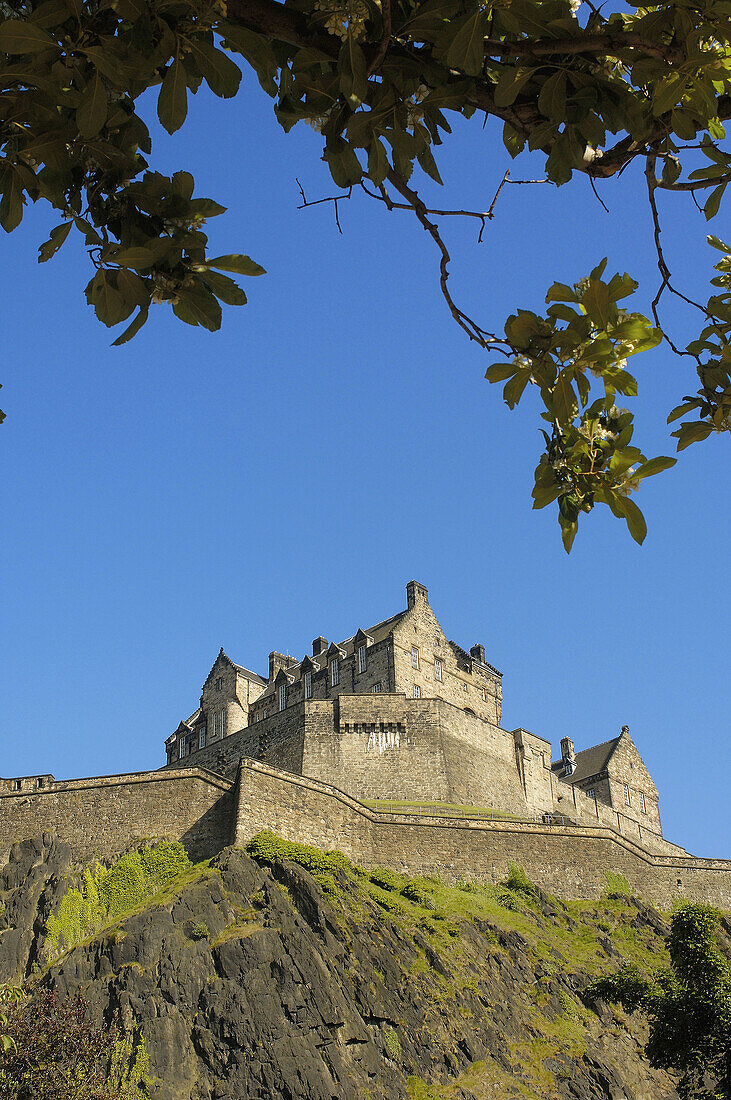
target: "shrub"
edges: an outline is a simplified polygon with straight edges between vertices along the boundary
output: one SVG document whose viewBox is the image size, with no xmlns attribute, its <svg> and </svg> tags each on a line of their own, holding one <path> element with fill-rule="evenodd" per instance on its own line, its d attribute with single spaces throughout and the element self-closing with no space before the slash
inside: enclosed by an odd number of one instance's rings
<svg viewBox="0 0 731 1100">
<path fill-rule="evenodd" d="M 500 906 L 511 911 L 518 912 L 522 912 L 522 906 L 520 901 L 515 892 L 507 888 L 504 888 L 495 890 L 495 899 Z"/>
<path fill-rule="evenodd" d="M 509 864 L 508 875 L 505 881 L 504 886 L 509 890 L 532 897 L 537 897 L 539 894 L 539 890 L 528 878 L 524 869 L 516 863 L 512 862 Z"/>
<path fill-rule="evenodd" d="M 604 892 L 604 897 L 614 900 L 621 900 L 629 898 L 631 894 L 630 886 L 626 877 L 621 874 L 606 870 L 605 874 L 606 886 Z"/>
<path fill-rule="evenodd" d="M 285 860 L 289 860 L 301 866 L 311 874 L 324 893 L 333 896 L 339 892 L 337 874 L 355 874 L 360 872 L 342 852 L 336 850 L 327 852 L 313 846 L 300 844 L 280 838 L 270 831 L 264 831 L 255 835 L 246 846 L 247 853 L 257 862 L 272 867 Z"/>
<path fill-rule="evenodd" d="M 61 947 L 71 948 L 107 924 L 134 909 L 169 885 L 193 866 L 182 844 L 178 842 L 161 841 L 153 847 L 144 846 L 126 853 L 108 867 L 99 864 L 85 871 L 79 886 L 70 888 L 61 900 L 57 913 L 49 915 L 46 928 L 51 945 L 55 948 Z"/>
<path fill-rule="evenodd" d="M 387 868 L 374 868 L 369 875 L 370 881 L 385 890 L 390 891 L 399 892 L 403 879 L 398 874 Z"/>
<path fill-rule="evenodd" d="M 197 941 L 198 940 L 208 939 L 210 935 L 210 931 L 205 923 L 201 922 L 193 925 L 190 931 L 190 938 Z"/>
<path fill-rule="evenodd" d="M 24 998 L 9 1008 L 6 1029 L 13 1043 L 3 1054 L 0 1075 L 0 1100 L 16 1100 L 20 1095 L 39 1100 L 140 1100 L 148 1095 L 148 1059 L 144 1039 L 138 1035 L 121 1036 L 117 1027 L 97 1027 L 91 1020 L 87 1004 L 80 993 L 61 1001 L 51 991 L 41 991 L 31 999 Z"/>
<path fill-rule="evenodd" d="M 401 895 L 411 901 L 421 905 L 424 909 L 434 910 L 436 907 L 429 890 L 421 880 L 410 880 L 400 891 Z"/>
</svg>

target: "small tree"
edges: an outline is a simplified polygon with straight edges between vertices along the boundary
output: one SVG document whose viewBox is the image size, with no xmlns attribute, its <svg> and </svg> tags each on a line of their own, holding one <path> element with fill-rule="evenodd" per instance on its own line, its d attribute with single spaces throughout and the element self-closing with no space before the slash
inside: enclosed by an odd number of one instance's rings
<svg viewBox="0 0 731 1100">
<path fill-rule="evenodd" d="M 678 908 L 673 917 L 668 942 L 671 965 L 648 979 L 632 966 L 626 966 L 616 974 L 596 980 L 587 991 L 590 996 L 620 1003 L 627 1011 L 644 1011 L 651 1023 L 646 1052 L 653 1066 L 681 1073 L 678 1091 L 683 1100 L 729 1100 L 731 1096 L 731 965 L 716 943 L 720 913 L 711 906 L 687 903 Z"/>
<path fill-rule="evenodd" d="M 147 1056 L 142 1039 L 135 1051 L 129 1037 L 120 1036 L 117 1027 L 96 1026 L 92 1021 L 87 1003 L 80 993 L 61 1001 L 51 991 L 42 991 L 29 998 L 17 990 L 4 990 L 3 1027 L 7 1032 L 0 1057 L 0 1100 L 138 1100 L 147 1095 Z"/>
</svg>

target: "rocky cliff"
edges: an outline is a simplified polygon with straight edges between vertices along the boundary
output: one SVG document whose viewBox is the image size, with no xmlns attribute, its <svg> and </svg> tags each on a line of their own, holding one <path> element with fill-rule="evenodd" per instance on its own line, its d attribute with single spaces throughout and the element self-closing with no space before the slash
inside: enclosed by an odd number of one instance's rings
<svg viewBox="0 0 731 1100">
<path fill-rule="evenodd" d="M 116 907 L 100 909 L 93 875 L 84 880 L 65 844 L 49 836 L 15 845 L 0 875 L 0 981 L 25 978 L 66 994 L 81 989 L 96 1014 L 142 1029 L 150 1056 L 152 1100 L 398 1100 L 511 1100 L 590 1100 L 661 1100 L 676 1097 L 671 1080 L 644 1061 L 642 1023 L 603 1006 L 587 1007 L 580 996 L 591 975 L 613 971 L 627 958 L 645 967 L 664 961 L 665 918 L 636 900 L 618 897 L 590 903 L 563 903 L 539 894 L 516 871 L 509 887 L 445 886 L 436 879 L 409 880 L 387 871 L 364 873 L 341 858 L 262 837 L 248 853 L 230 848 L 207 864 L 177 866 L 146 896 L 131 887 Z"/>
</svg>

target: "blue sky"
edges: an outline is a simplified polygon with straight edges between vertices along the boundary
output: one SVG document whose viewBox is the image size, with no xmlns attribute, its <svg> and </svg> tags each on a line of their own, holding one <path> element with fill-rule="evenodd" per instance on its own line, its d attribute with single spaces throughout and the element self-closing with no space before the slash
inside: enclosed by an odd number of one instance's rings
<svg viewBox="0 0 731 1100">
<path fill-rule="evenodd" d="M 479 640 L 504 676 L 504 726 L 528 728 L 554 742 L 569 734 L 580 748 L 615 736 L 626 722 L 659 787 L 666 835 L 698 854 L 730 857 L 728 778 L 728 445 L 722 437 L 689 449 L 674 470 L 645 484 L 639 499 L 650 529 L 642 549 L 603 508 L 583 520 L 572 555 L 564 555 L 553 511 L 531 511 L 532 473 L 541 449 L 535 405 L 510 413 L 482 376 L 489 361 L 453 324 L 438 291 L 436 252 L 415 220 L 359 197 L 341 205 L 342 236 L 327 205 L 298 211 L 297 176 L 312 199 L 332 193 L 316 134 L 302 125 L 287 136 L 277 127 L 269 101 L 248 74 L 238 101 L 219 102 L 198 94 L 185 129 L 173 138 L 155 132 L 155 167 L 193 170 L 198 190 L 230 208 L 209 226 L 214 252 L 246 251 L 267 268 L 266 277 L 245 281 L 250 305 L 227 311 L 217 335 L 189 328 L 160 308 L 134 342 L 116 350 L 82 297 L 90 273 L 83 249 L 71 239 L 51 264 L 36 265 L 36 248 L 57 220 L 39 205 L 2 244 L 4 258 L 2 482 L 2 629 L 0 659 L 5 730 L 2 775 L 51 771 L 59 778 L 160 767 L 164 739 L 196 705 L 202 683 L 221 644 L 234 659 L 264 673 L 271 648 L 302 656 L 316 635 L 341 638 L 402 608 L 410 578 L 424 582 L 447 635 L 467 647 Z M 606 215 L 583 180 L 558 190 L 548 186 L 505 188 L 479 247 L 474 224 L 448 220 L 455 298 L 490 329 L 517 307 L 540 308 L 551 281 L 574 282 L 607 254 L 610 266 L 640 278 L 645 309 L 656 287 L 656 273 L 639 166 L 601 191 L 612 213 Z M 491 126 L 461 124 L 438 158 L 446 187 L 423 189 L 438 204 L 486 209 L 508 164 Z M 648 454 L 674 453 L 664 416 L 695 384 L 688 366 L 661 350 L 639 362 L 638 438 Z M 688 288 L 703 291 L 715 255 L 703 242 L 708 227 L 688 201 L 665 202 L 667 251 Z M 541 164 L 529 159 L 511 166 L 515 178 L 540 176 Z M 678 334 L 689 339 L 688 317 L 668 304 Z M 710 227 L 724 237 L 723 214 Z"/>
</svg>

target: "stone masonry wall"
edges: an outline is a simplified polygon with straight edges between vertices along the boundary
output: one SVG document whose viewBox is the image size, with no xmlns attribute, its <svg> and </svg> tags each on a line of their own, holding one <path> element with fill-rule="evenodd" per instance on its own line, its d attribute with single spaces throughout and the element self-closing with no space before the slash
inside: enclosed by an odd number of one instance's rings
<svg viewBox="0 0 731 1100">
<path fill-rule="evenodd" d="M 177 772 L 161 771 L 61 782 L 31 793 L 3 794 L 0 798 L 0 852 L 5 858 L 13 842 L 52 832 L 69 842 L 80 861 L 113 857 L 143 838 L 164 837 L 181 840 L 194 859 L 207 858 L 232 841 L 235 810 L 230 783 L 197 769 L 188 768 Z"/>
<path fill-rule="evenodd" d="M 449 880 L 466 879 L 497 882 L 504 878 L 511 861 L 522 865 L 531 879 L 547 890 L 565 898 L 599 898 L 606 888 L 606 871 L 625 875 L 634 893 L 666 909 L 679 896 L 706 901 L 728 909 L 731 905 L 731 862 L 682 856 L 653 855 L 602 826 L 553 826 L 504 821 L 463 821 L 441 817 L 430 818 L 375 813 L 329 786 L 306 778 L 278 772 L 254 761 L 243 761 L 237 793 L 236 844 L 243 845 L 256 833 L 267 828 L 290 840 L 339 850 L 364 866 L 385 865 L 408 874 L 439 873 Z"/>
</svg>

